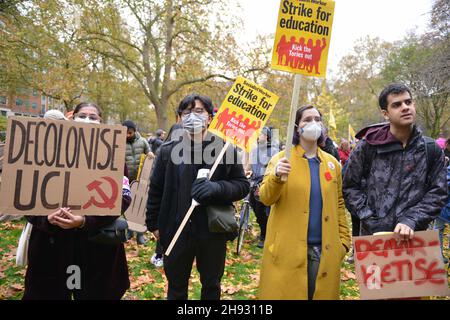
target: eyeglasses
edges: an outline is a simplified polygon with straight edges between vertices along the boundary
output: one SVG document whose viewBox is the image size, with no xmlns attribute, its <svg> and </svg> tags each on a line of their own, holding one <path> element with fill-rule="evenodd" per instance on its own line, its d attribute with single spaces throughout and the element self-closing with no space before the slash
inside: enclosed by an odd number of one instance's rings
<svg viewBox="0 0 450 320">
<path fill-rule="evenodd" d="M 189 109 L 182 111 L 181 115 L 182 117 L 185 116 L 189 115 L 192 112 L 199 115 L 199 114 L 203 114 L 207 112 L 205 109 L 201 108 L 197 108 L 193 109 Z"/>
<path fill-rule="evenodd" d="M 99 121 L 100 119 L 101 118 L 97 115 L 93 114 L 89 114 L 89 115 L 81 113 L 77 113 L 74 117 L 82 119 L 84 119 L 88 118 L 92 121 Z"/>
</svg>

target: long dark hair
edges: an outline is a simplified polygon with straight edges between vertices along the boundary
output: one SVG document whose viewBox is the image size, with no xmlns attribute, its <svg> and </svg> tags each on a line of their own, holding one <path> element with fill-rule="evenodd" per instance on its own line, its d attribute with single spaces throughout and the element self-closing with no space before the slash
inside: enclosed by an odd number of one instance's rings
<svg viewBox="0 0 450 320">
<path fill-rule="evenodd" d="M 82 108 L 87 107 L 94 107 L 98 112 L 98 114 L 101 118 L 102 116 L 102 112 L 99 106 L 91 102 L 81 102 L 83 103 L 79 103 L 75 108 L 73 112 L 74 115 L 79 112 Z"/>
<path fill-rule="evenodd" d="M 322 121 L 322 114 L 315 106 L 311 105 L 307 105 L 300 107 L 296 112 L 295 122 L 295 126 L 292 143 L 293 145 L 297 145 L 300 144 L 300 136 L 298 132 L 298 127 L 303 115 L 304 111 L 311 109 L 316 109 L 319 113 Z M 317 144 L 319 144 L 323 142 L 325 138 L 323 131 L 317 142 Z"/>
</svg>

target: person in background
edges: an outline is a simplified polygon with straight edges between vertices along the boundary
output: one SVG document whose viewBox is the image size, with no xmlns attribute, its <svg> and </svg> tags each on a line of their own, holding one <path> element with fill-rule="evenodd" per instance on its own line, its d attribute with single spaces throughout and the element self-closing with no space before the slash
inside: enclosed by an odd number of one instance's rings
<svg viewBox="0 0 450 320">
<path fill-rule="evenodd" d="M 146 155 L 155 156 L 151 152 L 150 147 L 145 139 L 137 132 L 135 123 L 130 120 L 126 120 L 121 124 L 127 128 L 126 154 L 125 152 L 126 159 L 125 161 L 128 168 L 130 182 L 136 180 L 138 172 L 141 159 L 141 155 Z"/>
<path fill-rule="evenodd" d="M 121 124 L 127 128 L 127 136 L 125 156 L 125 162 L 128 169 L 130 184 L 137 179 L 139 168 L 141 161 L 141 156 L 149 154 L 152 158 L 154 155 L 151 151 L 149 146 L 147 140 L 140 136 L 140 135 L 137 131 L 136 124 L 130 120 L 126 120 Z M 137 232 L 136 239 L 137 243 L 143 245 L 148 241 L 144 236 L 144 233 Z M 128 237 L 132 238 L 134 232 L 129 231 Z"/>
<path fill-rule="evenodd" d="M 439 134 L 438 138 L 435 141 L 439 146 L 441 149 L 445 149 L 446 140 L 444 134 Z"/>
<path fill-rule="evenodd" d="M 25 290 L 23 300 L 103 300 L 119 300 L 130 286 L 127 263 L 123 244 L 100 244 L 89 240 L 89 236 L 96 233 L 99 229 L 113 222 L 118 217 L 110 216 L 83 216 L 73 214 L 70 208 L 60 208 L 47 216 L 27 216 L 26 218 L 33 226 L 29 240 L 28 259 L 28 266 L 25 277 Z M 95 124 L 101 123 L 101 109 L 93 103 L 79 103 L 74 110 L 74 121 Z M 77 289 L 68 289 L 67 280 L 73 273 L 70 268 L 74 266 L 79 266 L 81 274 L 81 287 Z M 126 210 L 130 203 L 131 199 L 125 189 L 122 195 L 122 213 Z"/>
<path fill-rule="evenodd" d="M 349 142 L 345 139 L 341 139 L 341 144 L 339 149 L 338 149 L 340 160 L 342 167 L 342 175 L 344 175 L 347 168 L 347 161 L 350 155 L 351 151 Z M 359 236 L 360 228 L 360 222 L 359 218 L 355 215 L 350 215 L 351 217 L 352 229 L 352 237 Z M 353 263 L 354 261 L 354 254 L 353 250 L 352 250 L 347 259 L 348 264 L 349 263 Z"/>
<path fill-rule="evenodd" d="M 272 129 L 268 127 L 264 127 L 261 132 L 258 138 L 256 147 L 251 150 L 249 162 L 246 166 L 246 171 L 251 171 L 250 181 L 251 179 L 250 204 L 256 216 L 257 222 L 260 227 L 260 233 L 257 245 L 258 248 L 263 248 L 266 235 L 267 222 L 270 211 L 270 207 L 265 206 L 259 199 L 259 189 L 268 164 L 271 158 L 280 151 L 276 142 L 272 140 Z"/>
<path fill-rule="evenodd" d="M 450 197 L 447 193 L 447 198 L 446 205 L 442 209 L 440 214 L 435 220 L 433 225 L 433 229 L 439 231 L 440 246 L 442 258 L 445 264 L 448 264 L 448 259 L 445 255 L 443 246 L 444 246 L 443 238 L 445 229 L 450 222 Z M 445 166 L 447 166 L 447 192 L 450 192 L 450 159 L 447 152 L 445 159 Z M 444 153 L 450 149 L 450 139 L 447 139 L 445 146 Z M 450 240 L 450 235 L 449 238 Z M 449 245 L 450 247 L 450 242 Z"/>
<path fill-rule="evenodd" d="M 341 144 L 338 150 L 340 161 L 342 165 L 343 166 L 344 166 L 350 155 L 351 151 L 349 142 L 345 139 L 341 139 Z"/>
<path fill-rule="evenodd" d="M 445 145 L 444 154 L 446 158 L 448 164 L 450 161 L 450 139 L 449 137 L 446 141 Z"/>
<path fill-rule="evenodd" d="M 323 138 L 318 145 L 324 151 L 330 154 L 334 157 L 339 161 L 340 161 L 339 153 L 337 147 L 337 146 L 333 140 L 328 136 L 328 128 L 324 126 L 322 128 L 322 132 Z"/>
<path fill-rule="evenodd" d="M 160 129 L 158 129 L 155 133 L 155 137 L 152 138 L 148 140 L 150 146 L 153 153 L 153 154 L 157 154 L 156 153 L 159 148 L 163 143 L 165 139 L 166 132 L 164 130 Z"/>
<path fill-rule="evenodd" d="M 332 156 L 317 146 L 324 138 L 322 131 L 322 116 L 318 109 L 311 105 L 300 107 L 296 112 L 294 137 L 290 160 L 286 159 L 284 150 L 274 156 L 269 163 L 260 190 L 260 200 L 267 206 L 271 206 L 266 239 L 263 252 L 259 289 L 259 299 L 300 299 L 307 300 L 339 299 L 340 283 L 340 270 L 342 261 L 350 247 L 350 235 L 342 193 L 342 185 L 341 164 Z M 283 181 L 282 177 L 287 175 L 287 180 Z"/>
<path fill-rule="evenodd" d="M 62 112 L 56 109 L 52 109 L 47 111 L 46 112 L 43 117 L 44 119 L 59 120 L 69 120 Z"/>
</svg>

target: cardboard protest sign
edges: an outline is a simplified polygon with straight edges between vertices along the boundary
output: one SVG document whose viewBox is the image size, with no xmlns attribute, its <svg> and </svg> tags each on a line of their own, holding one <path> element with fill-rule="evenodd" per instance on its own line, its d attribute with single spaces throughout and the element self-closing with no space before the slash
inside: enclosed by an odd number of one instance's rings
<svg viewBox="0 0 450 320">
<path fill-rule="evenodd" d="M 209 127 L 209 131 L 227 141 L 249 152 L 252 144 L 257 138 L 260 132 L 264 126 L 278 101 L 279 97 L 273 93 L 254 83 L 249 80 L 239 76 L 225 98 L 221 106 Z"/>
<path fill-rule="evenodd" d="M 353 242 L 355 253 L 355 268 L 360 290 L 360 299 L 378 299 L 401 298 L 450 295 L 447 278 L 447 274 L 441 257 L 438 230 L 417 232 L 411 241 L 398 242 L 392 234 L 386 235 L 354 237 Z"/>
<path fill-rule="evenodd" d="M 143 164 L 141 171 L 140 170 L 139 180 L 132 182 L 131 186 L 131 190 L 132 200 L 130 205 L 124 214 L 128 222 L 129 229 L 138 232 L 145 232 L 147 229 L 145 224 L 146 214 L 146 208 L 147 204 L 148 194 L 150 183 L 150 175 L 154 159 L 148 155 L 146 155 Z"/>
<path fill-rule="evenodd" d="M 281 0 L 274 45 L 271 68 L 310 76 L 321 77 L 325 77 L 328 57 L 328 52 L 330 44 L 335 2 L 328 0 Z"/>
<path fill-rule="evenodd" d="M 1 187 L 0 214 L 21 215 L 47 215 L 55 211 L 60 207 L 70 207 L 73 213 L 79 215 L 104 215 L 119 216 L 121 211 L 122 183 L 125 155 L 126 128 L 121 126 L 82 124 L 72 121 L 64 121 L 35 118 L 19 117 L 10 117 L 8 121 L 2 182 Z"/>
</svg>

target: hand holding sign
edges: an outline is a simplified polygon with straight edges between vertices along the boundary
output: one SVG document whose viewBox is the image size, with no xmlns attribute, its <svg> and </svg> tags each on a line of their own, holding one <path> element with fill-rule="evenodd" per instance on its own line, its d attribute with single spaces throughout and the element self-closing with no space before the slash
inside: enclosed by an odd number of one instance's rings
<svg viewBox="0 0 450 320">
<path fill-rule="evenodd" d="M 83 216 L 77 216 L 72 214 L 70 208 L 66 207 L 68 208 L 61 208 L 55 212 L 49 215 L 48 216 L 47 218 L 50 224 L 57 226 L 63 229 L 69 229 L 78 228 L 84 225 L 85 221 L 85 217 Z"/>
<path fill-rule="evenodd" d="M 55 216 L 55 224 L 63 229 L 70 229 L 79 228 L 84 225 L 85 220 L 85 216 L 81 216 L 73 215 L 71 212 L 70 208 L 61 208 L 60 213 L 60 214 Z"/>
<path fill-rule="evenodd" d="M 413 239 L 414 235 L 414 230 L 412 229 L 408 226 L 404 224 L 400 223 L 398 223 L 395 228 L 394 231 L 395 235 L 402 240 L 408 240 Z"/>
</svg>

